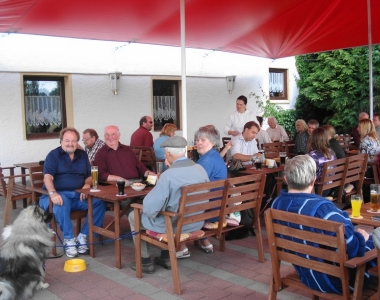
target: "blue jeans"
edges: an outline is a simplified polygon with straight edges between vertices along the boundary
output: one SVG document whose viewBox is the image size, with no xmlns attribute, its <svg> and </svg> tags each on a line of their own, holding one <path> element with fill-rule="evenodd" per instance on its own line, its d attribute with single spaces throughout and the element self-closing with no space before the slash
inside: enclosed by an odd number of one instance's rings
<svg viewBox="0 0 380 300">
<path fill-rule="evenodd" d="M 73 191 L 58 191 L 62 198 L 63 202 L 63 206 L 53 205 L 53 211 L 56 220 L 59 225 L 65 239 L 70 239 L 74 238 L 72 223 L 70 216 L 70 212 L 76 210 L 88 210 L 88 205 L 87 200 L 80 201 L 80 193 Z M 103 222 L 104 216 L 106 209 L 106 202 L 100 200 L 96 198 L 93 198 L 93 222 L 95 226 L 101 227 Z M 42 195 L 39 202 L 41 207 L 47 212 L 49 205 L 49 196 L 45 195 Z M 84 224 L 80 232 L 88 237 L 88 215 Z"/>
</svg>

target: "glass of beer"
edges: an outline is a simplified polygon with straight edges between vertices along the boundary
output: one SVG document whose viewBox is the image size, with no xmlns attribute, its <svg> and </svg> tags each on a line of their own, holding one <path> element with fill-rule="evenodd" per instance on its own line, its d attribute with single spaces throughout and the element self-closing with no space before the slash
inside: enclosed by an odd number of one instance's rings
<svg viewBox="0 0 380 300">
<path fill-rule="evenodd" d="M 380 207 L 379 204 L 380 189 L 380 185 L 378 184 L 371 184 L 370 187 L 370 208 L 372 212 L 378 212 Z"/>
<path fill-rule="evenodd" d="M 281 165 L 285 165 L 286 158 L 287 156 L 286 152 L 279 152 L 280 159 Z"/>
<path fill-rule="evenodd" d="M 356 218 L 361 218 L 360 212 L 362 203 L 362 196 L 360 195 L 351 195 L 351 201 L 352 213 L 351 217 Z"/>
<path fill-rule="evenodd" d="M 98 180 L 98 166 L 91 166 L 92 185 L 93 189 L 93 190 L 97 190 Z"/>
</svg>

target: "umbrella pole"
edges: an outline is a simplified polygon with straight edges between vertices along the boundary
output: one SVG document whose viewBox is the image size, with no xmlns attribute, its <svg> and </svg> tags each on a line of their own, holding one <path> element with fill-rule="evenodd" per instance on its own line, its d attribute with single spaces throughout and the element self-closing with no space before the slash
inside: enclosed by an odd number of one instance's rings
<svg viewBox="0 0 380 300">
<path fill-rule="evenodd" d="M 373 107 L 374 109 L 373 100 L 373 85 L 372 56 L 372 36 L 371 15 L 371 1 L 367 0 L 367 9 L 368 29 L 368 47 L 369 53 L 368 51 L 369 57 L 369 81 L 370 109 L 370 118 L 373 119 Z"/>
</svg>

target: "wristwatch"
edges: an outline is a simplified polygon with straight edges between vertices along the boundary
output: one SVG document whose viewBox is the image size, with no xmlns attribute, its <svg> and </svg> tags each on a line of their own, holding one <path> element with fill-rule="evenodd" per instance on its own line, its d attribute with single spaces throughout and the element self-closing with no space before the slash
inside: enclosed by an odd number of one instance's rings
<svg viewBox="0 0 380 300">
<path fill-rule="evenodd" d="M 50 191 L 49 194 L 49 196 L 51 196 L 57 191 Z"/>
</svg>

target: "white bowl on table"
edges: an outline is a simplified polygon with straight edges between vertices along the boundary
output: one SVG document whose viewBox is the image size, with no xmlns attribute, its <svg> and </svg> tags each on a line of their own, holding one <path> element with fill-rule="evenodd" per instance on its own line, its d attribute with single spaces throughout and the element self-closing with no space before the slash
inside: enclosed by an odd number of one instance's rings
<svg viewBox="0 0 380 300">
<path fill-rule="evenodd" d="M 132 189 L 134 189 L 136 191 L 142 191 L 146 186 L 145 184 L 139 183 L 134 183 L 131 185 Z"/>
</svg>

